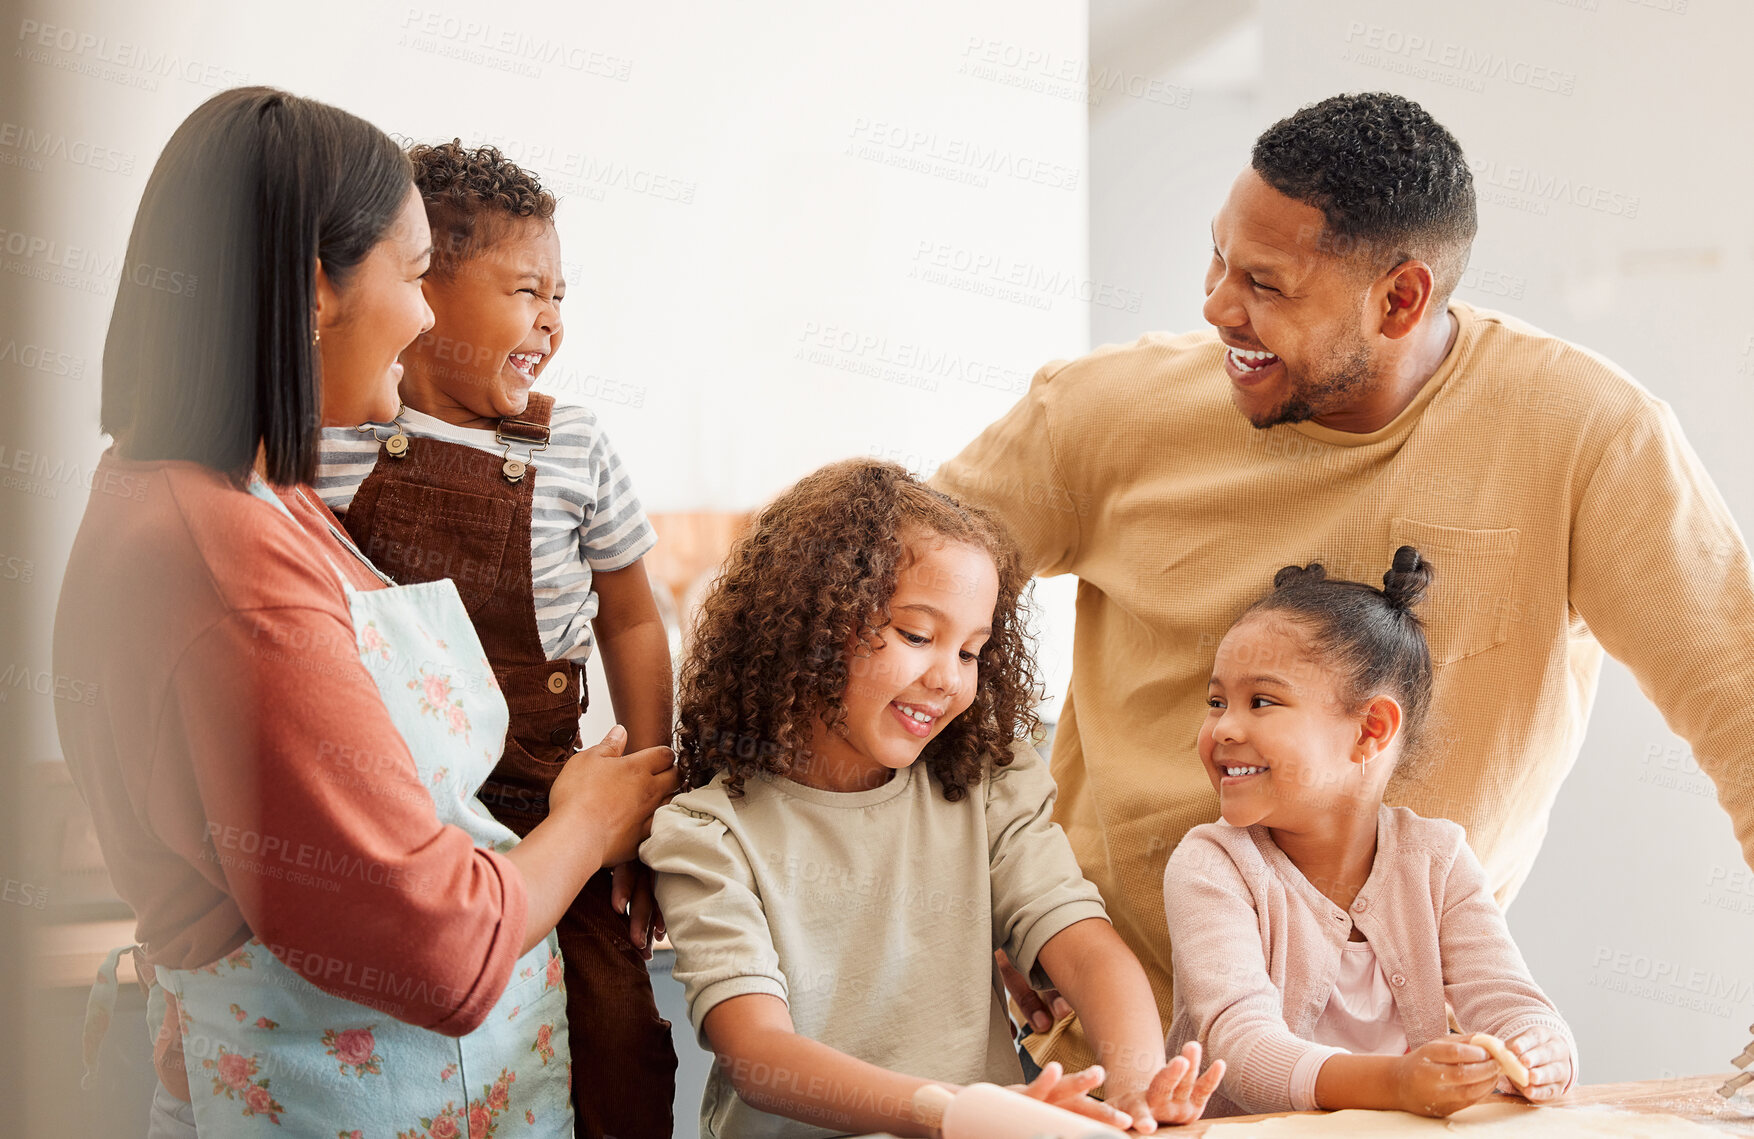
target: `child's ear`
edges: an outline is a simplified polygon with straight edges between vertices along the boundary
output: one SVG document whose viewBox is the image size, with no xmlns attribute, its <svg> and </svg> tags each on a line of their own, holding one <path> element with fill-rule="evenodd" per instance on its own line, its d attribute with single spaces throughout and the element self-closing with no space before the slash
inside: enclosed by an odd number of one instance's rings
<svg viewBox="0 0 1754 1139">
<path fill-rule="evenodd" d="M 1398 736 L 1403 717 L 1402 707 L 1393 697 L 1383 694 L 1372 698 L 1366 706 L 1359 724 L 1353 757 L 1355 762 L 1363 763 L 1385 755 Z"/>
</svg>

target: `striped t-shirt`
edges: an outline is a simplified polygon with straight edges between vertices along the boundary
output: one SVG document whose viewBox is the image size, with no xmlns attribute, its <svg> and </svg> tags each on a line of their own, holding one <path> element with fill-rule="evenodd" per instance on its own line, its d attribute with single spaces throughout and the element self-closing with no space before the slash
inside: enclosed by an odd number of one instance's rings
<svg viewBox="0 0 1754 1139">
<path fill-rule="evenodd" d="M 656 545 L 656 539 L 622 463 L 591 409 L 556 403 L 551 414 L 550 446 L 534 456 L 531 535 L 533 591 L 539 635 L 547 658 L 586 661 L 593 646 L 590 623 L 598 611 L 598 599 L 591 587 L 593 571 L 615 571 L 631 565 Z M 343 517 L 363 479 L 373 470 L 388 425 L 379 425 L 377 433 L 350 428 L 324 428 L 316 486 L 326 506 Z M 505 449 L 492 430 L 463 428 L 406 408 L 399 420 L 405 435 L 469 445 L 499 456 Z M 523 459 L 528 448 L 514 441 L 512 455 Z"/>
</svg>

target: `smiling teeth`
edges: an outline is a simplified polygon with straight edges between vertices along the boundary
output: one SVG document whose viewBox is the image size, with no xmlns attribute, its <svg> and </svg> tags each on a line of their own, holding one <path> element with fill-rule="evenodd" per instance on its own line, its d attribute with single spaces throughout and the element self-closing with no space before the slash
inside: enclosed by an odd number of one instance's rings
<svg viewBox="0 0 1754 1139">
<path fill-rule="evenodd" d="M 1277 360 L 1277 356 L 1271 352 L 1247 350 L 1231 347 L 1227 350 L 1233 358 L 1242 363 L 1258 366 Z"/>
<path fill-rule="evenodd" d="M 515 368 L 523 372 L 532 372 L 542 359 L 541 353 L 511 353 L 509 358 Z"/>
<path fill-rule="evenodd" d="M 923 723 L 931 723 L 932 717 L 922 712 L 898 704 L 897 707 L 906 715 L 918 722 Z"/>
<path fill-rule="evenodd" d="M 1237 777 L 1259 773 L 1263 772 L 1268 769 L 1264 767 L 1248 767 L 1226 766 L 1222 769 L 1227 776 Z"/>
</svg>

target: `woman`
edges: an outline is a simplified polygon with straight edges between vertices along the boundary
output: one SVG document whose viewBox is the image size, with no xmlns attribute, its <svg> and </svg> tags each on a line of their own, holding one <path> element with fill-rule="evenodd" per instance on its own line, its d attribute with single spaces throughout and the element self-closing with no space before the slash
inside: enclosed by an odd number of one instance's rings
<svg viewBox="0 0 1754 1139">
<path fill-rule="evenodd" d="M 564 1011 L 551 932 L 564 907 L 600 866 L 631 859 L 653 808 L 676 784 L 667 748 L 620 755 L 624 732 L 571 759 L 553 787 L 550 817 L 521 843 L 481 808 L 473 792 L 497 760 L 508 712 L 451 582 L 396 587 L 351 546 L 310 488 L 320 426 L 388 419 L 397 410 L 398 353 L 433 321 L 419 284 L 430 256 L 430 233 L 403 153 L 371 124 L 331 107 L 266 88 L 239 88 L 209 99 L 176 130 L 154 170 L 137 216 L 105 351 L 102 426 L 116 441 L 100 463 L 64 581 L 55 628 L 56 667 L 96 683 L 99 699 L 58 719 L 66 761 L 94 814 L 114 883 L 137 914 L 140 952 L 167 998 L 159 1046 L 155 1127 L 178 1114 L 210 1139 L 270 1121 L 298 1133 L 466 1135 L 516 1118 L 519 1134 L 571 1135 Z"/>
</svg>

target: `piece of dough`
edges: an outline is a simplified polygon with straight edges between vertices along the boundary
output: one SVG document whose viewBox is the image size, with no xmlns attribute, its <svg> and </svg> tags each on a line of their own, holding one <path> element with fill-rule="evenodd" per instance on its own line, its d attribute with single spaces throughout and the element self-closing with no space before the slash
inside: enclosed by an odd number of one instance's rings
<svg viewBox="0 0 1754 1139">
<path fill-rule="evenodd" d="M 1476 1033 L 1465 1042 L 1485 1049 L 1515 1086 L 1519 1088 L 1527 1088 L 1530 1077 L 1529 1070 L 1506 1046 L 1499 1038 L 1487 1033 Z"/>
<path fill-rule="evenodd" d="M 1213 1121 L 1206 1132 L 1206 1139 L 1352 1139 L 1367 1136 L 1383 1139 L 1441 1139 L 1478 1132 L 1478 1139 L 1575 1139 L 1579 1136 L 1608 1136 L 1626 1139 L 1722 1139 L 1725 1132 L 1675 1115 L 1626 1111 L 1594 1106 L 1572 1108 L 1528 1105 L 1497 1096 L 1439 1120 L 1390 1111 L 1345 1110 L 1326 1113 L 1294 1115 L 1249 1122 Z"/>
</svg>

